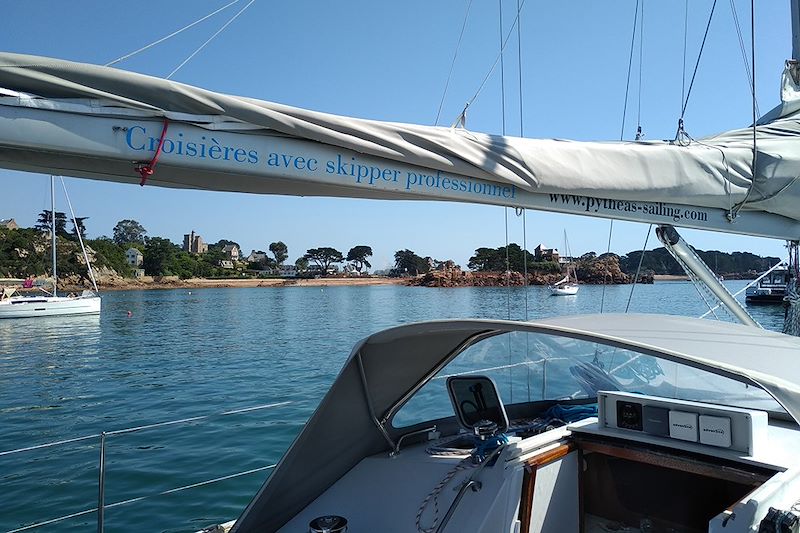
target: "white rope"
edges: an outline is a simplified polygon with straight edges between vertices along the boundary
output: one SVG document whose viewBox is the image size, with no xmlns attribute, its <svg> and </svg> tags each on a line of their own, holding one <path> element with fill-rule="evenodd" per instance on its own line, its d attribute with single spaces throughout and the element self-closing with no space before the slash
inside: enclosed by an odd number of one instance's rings
<svg viewBox="0 0 800 533">
<path fill-rule="evenodd" d="M 233 1 L 196 21 L 170 34 L 147 45 L 141 48 L 105 64 L 104 66 L 110 66 L 134 56 L 173 37 L 194 26 L 204 21 L 231 6 L 239 2 L 241 0 L 233 0 Z"/>
<path fill-rule="evenodd" d="M 418 533 L 434 533 L 437 529 L 439 518 L 438 498 L 440 493 L 459 472 L 478 466 L 472 462 L 472 457 L 467 457 L 461 461 L 442 478 L 439 482 L 424 499 L 416 515 L 416 525 Z M 431 502 L 433 502 L 433 519 L 429 528 L 422 525 L 422 516 L 425 511 Z"/>
</svg>

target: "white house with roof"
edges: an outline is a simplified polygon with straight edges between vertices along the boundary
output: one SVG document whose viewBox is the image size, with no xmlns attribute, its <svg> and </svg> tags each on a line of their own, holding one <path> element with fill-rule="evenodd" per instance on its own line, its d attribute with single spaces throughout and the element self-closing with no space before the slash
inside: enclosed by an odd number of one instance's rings
<svg viewBox="0 0 800 533">
<path fill-rule="evenodd" d="M 234 244 L 230 244 L 224 246 L 222 250 L 230 261 L 238 261 L 240 258 L 240 250 L 238 246 Z"/>
<path fill-rule="evenodd" d="M 134 267 L 140 267 L 143 263 L 143 255 L 140 250 L 132 247 L 125 251 L 126 260 L 128 264 Z"/>
</svg>

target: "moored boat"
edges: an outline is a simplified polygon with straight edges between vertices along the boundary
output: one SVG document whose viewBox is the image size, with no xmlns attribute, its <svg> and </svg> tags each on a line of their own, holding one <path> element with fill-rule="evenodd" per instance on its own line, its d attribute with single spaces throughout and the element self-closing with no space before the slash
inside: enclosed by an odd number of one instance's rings
<svg viewBox="0 0 800 533">
<path fill-rule="evenodd" d="M 787 288 L 791 278 L 791 273 L 789 269 L 785 268 L 778 268 L 769 273 L 759 280 L 756 285 L 746 289 L 745 301 L 749 304 L 783 304 L 785 300 Z"/>
</svg>

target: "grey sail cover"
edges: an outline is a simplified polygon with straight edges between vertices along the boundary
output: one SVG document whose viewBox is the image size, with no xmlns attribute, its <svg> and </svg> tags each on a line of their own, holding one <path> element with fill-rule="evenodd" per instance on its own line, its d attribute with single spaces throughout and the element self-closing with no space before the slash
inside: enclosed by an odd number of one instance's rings
<svg viewBox="0 0 800 533">
<path fill-rule="evenodd" d="M 236 133 L 238 138 L 264 139 L 293 146 L 345 151 L 354 157 L 329 158 L 327 167 L 316 159 L 312 170 L 308 155 L 300 162 L 283 152 L 287 168 L 266 164 L 267 154 L 251 153 L 260 165 L 216 168 L 206 160 L 189 169 L 175 152 L 163 154 L 148 184 L 258 193 L 398 199 L 437 199 L 519 205 L 518 196 L 527 192 L 615 199 L 616 212 L 643 208 L 631 203 L 661 201 L 728 211 L 744 200 L 751 183 L 753 187 L 742 212 L 768 213 L 794 223 L 799 220 L 800 128 L 795 89 L 790 76 L 784 74 L 783 103 L 764 118 L 758 126 L 758 157 L 754 183 L 752 129 L 747 127 L 691 142 L 581 142 L 494 136 L 460 129 L 384 122 L 345 117 L 204 90 L 184 84 L 107 67 L 4 52 L 0 56 L 0 166 L 126 182 L 138 182 L 129 151 L 101 152 L 87 128 L 74 128 L 63 140 L 38 146 L 35 125 L 55 115 L 97 120 L 125 115 L 149 123 L 148 136 L 158 138 L 160 120 L 167 119 L 173 127 L 192 125 L 220 135 Z M 357 161 L 358 155 L 387 166 L 365 165 L 363 181 L 348 162 Z M 409 168 L 426 170 L 426 180 L 411 179 Z M 144 162 L 152 158 L 153 145 L 136 155 Z M 178 142 L 173 129 L 166 135 L 170 149 Z M 391 163 L 406 165 L 402 171 L 390 171 Z M 23 117 L 20 113 L 34 110 L 39 114 Z M 485 180 L 477 184 L 457 177 Z"/>
</svg>

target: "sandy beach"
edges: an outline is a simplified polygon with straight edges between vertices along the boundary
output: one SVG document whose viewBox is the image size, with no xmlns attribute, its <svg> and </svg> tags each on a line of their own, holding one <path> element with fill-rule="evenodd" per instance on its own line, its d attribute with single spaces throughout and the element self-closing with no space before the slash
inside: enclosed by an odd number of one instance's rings
<svg viewBox="0 0 800 533">
<path fill-rule="evenodd" d="M 147 290 L 189 288 L 245 288 L 302 286 L 352 286 L 375 285 L 393 285 L 402 284 L 407 280 L 400 278 L 376 277 L 349 277 L 345 278 L 282 279 L 278 278 L 267 279 L 249 278 L 215 279 L 193 278 L 182 280 L 171 278 L 164 278 L 157 280 L 136 280 L 126 279 L 120 282 L 98 284 L 101 291 L 114 290 Z M 59 290 L 72 290 L 79 289 L 78 287 L 64 287 Z"/>
</svg>

